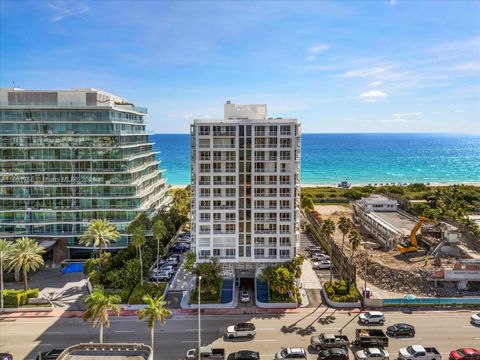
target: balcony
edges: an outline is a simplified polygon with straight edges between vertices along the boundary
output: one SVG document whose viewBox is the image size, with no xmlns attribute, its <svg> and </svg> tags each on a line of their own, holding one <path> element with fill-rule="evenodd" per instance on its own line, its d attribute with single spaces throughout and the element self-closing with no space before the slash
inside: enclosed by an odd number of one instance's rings
<svg viewBox="0 0 480 360">
<path fill-rule="evenodd" d="M 205 235 L 206 234 L 210 234 L 210 231 L 208 230 L 209 231 L 205 230 L 201 230 L 200 229 L 199 234 Z"/>
<path fill-rule="evenodd" d="M 237 221 L 234 219 L 214 219 L 213 222 L 216 223 L 224 223 L 233 224 Z"/>
<path fill-rule="evenodd" d="M 199 185 L 210 185 L 210 181 L 201 181 L 200 180 Z"/>
<path fill-rule="evenodd" d="M 274 234 L 276 233 L 276 229 L 262 229 L 258 230 L 255 230 L 255 234 Z"/>
<path fill-rule="evenodd" d="M 202 210 L 209 210 L 210 208 L 210 206 L 200 206 L 199 209 Z"/>
<path fill-rule="evenodd" d="M 214 185 L 236 185 L 236 182 L 234 181 L 224 182 L 220 182 L 216 181 L 215 183 L 214 181 Z"/>
<path fill-rule="evenodd" d="M 229 148 L 234 149 L 235 147 L 235 145 L 229 144 L 213 144 L 213 147 L 216 148 L 224 149 Z"/>
<path fill-rule="evenodd" d="M 236 136 L 235 131 L 214 131 L 213 134 L 215 136 Z"/>
<path fill-rule="evenodd" d="M 256 131 L 255 134 L 256 137 L 265 137 L 265 133 L 266 135 L 265 131 Z"/>
<path fill-rule="evenodd" d="M 277 219 L 275 218 L 269 219 L 271 218 L 255 218 L 255 220 L 253 221 L 260 223 L 276 223 L 277 221 Z"/>
<path fill-rule="evenodd" d="M 213 209 L 216 210 L 234 210 L 237 208 L 234 206 L 230 206 L 223 205 L 219 206 L 214 206 Z"/>
<path fill-rule="evenodd" d="M 202 218 L 198 221 L 200 222 L 204 222 L 202 223 L 209 222 L 210 222 L 210 218 Z"/>
<path fill-rule="evenodd" d="M 222 230 L 224 231 L 220 230 L 220 231 L 218 230 L 214 230 L 213 234 L 217 235 L 230 234 L 235 234 L 235 230 Z"/>
</svg>

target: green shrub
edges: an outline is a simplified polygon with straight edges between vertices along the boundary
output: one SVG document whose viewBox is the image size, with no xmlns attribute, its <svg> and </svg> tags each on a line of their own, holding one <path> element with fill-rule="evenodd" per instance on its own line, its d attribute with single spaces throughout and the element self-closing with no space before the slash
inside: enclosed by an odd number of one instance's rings
<svg viewBox="0 0 480 360">
<path fill-rule="evenodd" d="M 161 282 L 157 284 L 151 283 L 144 283 L 143 286 L 139 284 L 133 289 L 130 295 L 127 303 L 131 305 L 136 304 L 143 304 L 143 297 L 148 294 L 154 297 L 158 297 L 162 296 L 166 286 L 166 283 Z"/>
<path fill-rule="evenodd" d="M 7 289 L 3 290 L 4 300 L 4 305 L 7 307 L 15 307 L 19 306 L 26 305 L 27 299 L 32 298 L 37 298 L 39 294 L 39 289 L 37 288 L 35 289 L 30 289 L 26 291 L 19 289 L 20 290 L 12 289 Z"/>
</svg>

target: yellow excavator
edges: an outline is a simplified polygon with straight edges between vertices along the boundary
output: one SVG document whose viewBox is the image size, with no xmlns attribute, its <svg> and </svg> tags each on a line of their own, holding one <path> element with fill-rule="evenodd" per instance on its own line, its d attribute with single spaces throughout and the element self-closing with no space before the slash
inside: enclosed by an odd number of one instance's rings
<svg viewBox="0 0 480 360">
<path fill-rule="evenodd" d="M 408 238 L 405 239 L 409 241 L 398 244 L 396 248 L 399 252 L 403 254 L 417 251 L 418 247 L 417 245 L 416 234 L 420 228 L 423 223 L 426 222 L 430 224 L 436 224 L 437 222 L 435 221 L 422 216 L 420 216 L 418 221 L 413 228 Z"/>
</svg>

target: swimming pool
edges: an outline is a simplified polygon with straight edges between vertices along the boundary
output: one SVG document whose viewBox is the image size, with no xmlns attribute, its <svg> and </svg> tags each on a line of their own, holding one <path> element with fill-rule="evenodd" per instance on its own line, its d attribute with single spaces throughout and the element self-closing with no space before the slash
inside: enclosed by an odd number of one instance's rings
<svg viewBox="0 0 480 360">
<path fill-rule="evenodd" d="M 68 263 L 63 266 L 60 270 L 61 273 L 63 274 L 68 273 L 72 273 L 83 272 L 84 270 L 84 263 L 82 262 L 78 262 L 74 263 Z"/>
</svg>

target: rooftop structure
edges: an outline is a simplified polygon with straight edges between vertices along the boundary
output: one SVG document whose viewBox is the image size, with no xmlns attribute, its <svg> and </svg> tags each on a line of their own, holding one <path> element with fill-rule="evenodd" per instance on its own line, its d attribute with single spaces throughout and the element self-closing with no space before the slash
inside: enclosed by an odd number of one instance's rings
<svg viewBox="0 0 480 360">
<path fill-rule="evenodd" d="M 99 360 L 153 360 L 151 347 L 143 344 L 113 344 L 105 343 L 99 344 L 90 343 L 86 344 L 81 344 L 72 346 L 63 351 L 56 360 L 88 360 L 92 359 Z"/>
<path fill-rule="evenodd" d="M 87 249 L 78 243 L 79 236 L 83 233 L 92 219 L 106 219 L 115 225 L 121 234 L 119 241 L 111 244 L 111 248 L 127 247 L 129 237 L 126 231 L 128 225 L 139 212 L 153 213 L 167 204 L 165 180 L 145 128 L 146 109 L 135 105 L 123 98 L 95 89 L 51 90 L 40 90 L 0 89 L 0 238 L 13 238 L 26 236 L 41 240 L 45 247 L 53 247 L 53 257 L 57 262 L 67 257 L 81 256 Z"/>
<path fill-rule="evenodd" d="M 267 118 L 267 105 L 238 105 L 226 102 L 224 119 L 207 119 L 195 120 L 191 127 L 192 143 L 192 194 L 191 215 L 192 229 L 198 261 L 206 261 L 211 257 L 217 257 L 226 270 L 248 273 L 250 277 L 255 273 L 255 269 L 268 264 L 288 261 L 295 256 L 295 246 L 298 238 L 299 206 L 300 126 L 296 119 Z"/>
</svg>

